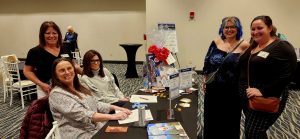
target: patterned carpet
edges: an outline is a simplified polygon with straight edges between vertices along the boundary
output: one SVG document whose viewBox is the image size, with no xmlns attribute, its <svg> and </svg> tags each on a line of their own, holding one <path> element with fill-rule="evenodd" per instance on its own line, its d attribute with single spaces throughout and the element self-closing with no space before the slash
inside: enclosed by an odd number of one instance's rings
<svg viewBox="0 0 300 139">
<path fill-rule="evenodd" d="M 288 101 L 286 107 L 284 111 L 280 117 L 272 127 L 267 131 L 268 137 L 270 139 L 300 139 L 300 93 L 299 89 L 290 89 L 290 93 Z M 199 91 L 200 96 L 199 94 L 198 103 L 198 115 L 197 115 L 199 120 L 198 123 L 198 135 L 202 133 L 203 133 L 203 111 L 204 105 L 203 107 L 204 101 L 203 91 L 201 88 Z M 244 116 L 242 112 L 241 126 L 240 133 L 241 133 L 240 138 L 240 139 L 244 139 L 244 134 L 243 136 L 244 128 Z M 199 79 L 200 83 L 201 82 L 202 78 L 200 74 Z M 201 138 L 200 135 L 199 138 Z"/>
<path fill-rule="evenodd" d="M 280 118 L 271 128 L 268 134 L 270 139 L 300 139 L 300 92 L 296 90 L 291 90 L 290 97 L 286 109 Z M 10 139 L 14 138 L 15 139 L 19 138 L 19 133 L 20 125 L 24 117 L 24 115 L 31 101 L 25 101 L 25 108 L 21 109 L 20 99 L 19 99 L 18 95 L 14 95 L 13 103 L 12 106 L 9 106 L 9 101 L 3 102 L 3 90 L 1 85 L 0 102 L 0 139 Z M 104 64 L 104 66 L 108 68 L 111 72 L 116 74 L 118 78 L 120 86 L 121 91 L 123 91 L 126 96 L 133 94 L 138 91 L 138 89 L 142 88 L 142 78 L 138 78 L 126 79 L 124 75 L 126 71 L 127 65 L 123 64 Z M 203 96 L 199 94 L 199 111 L 198 115 L 199 119 L 198 126 L 198 133 L 201 133 L 203 125 Z M 142 65 L 138 64 L 137 66 L 137 70 L 140 76 L 142 72 Z M 196 76 L 195 78 L 197 83 L 201 82 L 201 76 Z M 243 120 L 241 123 L 241 134 L 243 131 Z M 199 93 L 202 94 L 201 89 L 200 89 Z M 242 139 L 242 134 L 241 135 L 241 139 Z"/>
</svg>

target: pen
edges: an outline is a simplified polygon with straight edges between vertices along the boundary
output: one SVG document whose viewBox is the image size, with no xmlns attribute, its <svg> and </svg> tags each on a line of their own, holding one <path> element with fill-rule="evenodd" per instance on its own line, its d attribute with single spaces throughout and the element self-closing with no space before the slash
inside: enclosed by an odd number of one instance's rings
<svg viewBox="0 0 300 139">
<path fill-rule="evenodd" d="M 146 100 L 150 100 L 149 99 L 142 97 L 139 98 Z"/>
</svg>

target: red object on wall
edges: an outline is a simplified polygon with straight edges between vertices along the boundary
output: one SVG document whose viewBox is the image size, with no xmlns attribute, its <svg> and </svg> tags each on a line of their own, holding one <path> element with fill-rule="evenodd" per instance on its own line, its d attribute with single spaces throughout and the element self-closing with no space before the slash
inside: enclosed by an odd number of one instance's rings
<svg viewBox="0 0 300 139">
<path fill-rule="evenodd" d="M 189 13 L 190 19 L 194 19 L 195 17 L 195 13 L 196 12 L 192 11 Z"/>
</svg>

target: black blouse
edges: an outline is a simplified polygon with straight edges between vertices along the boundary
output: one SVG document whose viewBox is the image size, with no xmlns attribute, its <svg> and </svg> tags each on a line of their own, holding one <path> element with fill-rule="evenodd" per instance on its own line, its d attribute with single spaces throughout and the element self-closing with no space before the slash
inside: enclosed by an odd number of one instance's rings
<svg viewBox="0 0 300 139">
<path fill-rule="evenodd" d="M 240 75 L 240 82 L 241 84 L 245 83 L 248 84 L 248 80 L 247 76 L 248 72 L 248 59 L 249 61 L 249 83 L 250 87 L 258 88 L 263 95 L 263 96 L 267 97 L 271 96 L 280 97 L 281 94 L 287 86 L 292 78 L 297 66 L 297 60 L 295 52 L 293 46 L 288 42 L 283 40 L 277 39 L 266 47 L 258 52 L 251 55 L 251 51 L 256 47 L 250 48 L 241 56 L 240 61 L 241 74 Z"/>
</svg>

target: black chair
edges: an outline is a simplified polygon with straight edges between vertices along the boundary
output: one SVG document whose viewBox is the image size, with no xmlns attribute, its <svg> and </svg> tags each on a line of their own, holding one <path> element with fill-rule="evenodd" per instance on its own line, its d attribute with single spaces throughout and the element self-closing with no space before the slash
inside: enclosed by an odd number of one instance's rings
<svg viewBox="0 0 300 139">
<path fill-rule="evenodd" d="M 111 74 L 113 75 L 115 82 L 115 83 L 119 88 L 119 83 L 117 77 L 114 73 Z"/>
</svg>

